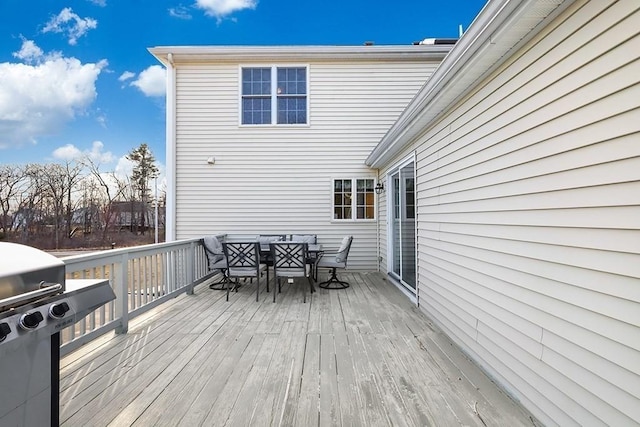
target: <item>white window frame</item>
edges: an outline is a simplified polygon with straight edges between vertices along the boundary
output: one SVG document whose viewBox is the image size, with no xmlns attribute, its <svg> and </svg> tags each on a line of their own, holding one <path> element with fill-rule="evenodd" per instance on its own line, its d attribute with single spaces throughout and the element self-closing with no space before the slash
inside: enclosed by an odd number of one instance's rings
<svg viewBox="0 0 640 427">
<path fill-rule="evenodd" d="M 251 128 L 258 127 L 309 127 L 311 122 L 310 117 L 309 100 L 310 96 L 309 89 L 310 85 L 309 64 L 240 64 L 238 70 L 238 123 L 240 127 L 247 127 Z M 246 124 L 242 123 L 243 117 L 243 96 L 242 89 L 243 83 L 242 71 L 249 68 L 271 68 L 271 123 L 259 124 Z M 306 100 L 306 123 L 286 123 L 280 124 L 277 122 L 278 106 L 277 81 L 277 70 L 284 68 L 304 68 L 306 72 L 306 92 L 305 96 Z"/>
<path fill-rule="evenodd" d="M 377 180 L 375 176 L 337 176 L 331 178 L 330 185 L 331 209 L 330 213 L 332 222 L 342 223 L 349 222 L 370 222 L 377 221 L 378 213 L 378 196 L 375 192 L 375 187 L 377 183 Z M 334 217 L 335 206 L 335 196 L 334 189 L 336 180 L 350 180 L 352 185 L 351 208 L 351 218 L 347 218 L 339 219 Z M 373 205 L 374 213 L 373 218 L 357 218 L 357 180 L 371 180 L 373 183 L 373 192 L 374 200 Z"/>
</svg>

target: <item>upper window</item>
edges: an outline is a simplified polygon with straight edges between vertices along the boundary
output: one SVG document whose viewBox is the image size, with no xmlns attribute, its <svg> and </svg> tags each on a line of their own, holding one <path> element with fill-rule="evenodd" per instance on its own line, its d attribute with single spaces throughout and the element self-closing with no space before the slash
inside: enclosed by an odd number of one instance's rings
<svg viewBox="0 0 640 427">
<path fill-rule="evenodd" d="M 335 179 L 333 187 L 333 219 L 338 220 L 352 220 L 375 219 L 375 200 L 374 179 Z"/>
<path fill-rule="evenodd" d="M 242 68 L 241 123 L 247 125 L 270 124 L 308 124 L 307 109 L 307 67 L 273 67 Z"/>
</svg>

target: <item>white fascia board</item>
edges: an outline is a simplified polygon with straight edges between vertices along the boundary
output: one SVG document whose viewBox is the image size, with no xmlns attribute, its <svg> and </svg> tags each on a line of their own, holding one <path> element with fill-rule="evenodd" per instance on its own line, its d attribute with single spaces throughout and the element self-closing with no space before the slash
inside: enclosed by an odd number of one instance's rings
<svg viewBox="0 0 640 427">
<path fill-rule="evenodd" d="M 452 45 L 425 45 L 377 46 L 372 46 L 170 46 L 152 47 L 147 50 L 166 66 L 169 61 L 167 56 L 172 55 L 174 64 L 200 63 L 262 61 L 332 61 L 336 60 L 351 61 L 400 61 L 404 60 L 413 61 L 417 59 L 441 61 L 451 49 Z"/>
<path fill-rule="evenodd" d="M 509 57 L 509 53 L 536 35 L 541 28 L 540 23 L 555 16 L 567 7 L 574 0 L 497 0 L 488 2 L 455 46 L 414 98 L 366 160 L 365 164 L 374 168 L 380 168 L 412 143 L 415 138 L 434 123 L 451 106 L 458 100 L 474 89 L 477 82 L 501 65 Z"/>
</svg>

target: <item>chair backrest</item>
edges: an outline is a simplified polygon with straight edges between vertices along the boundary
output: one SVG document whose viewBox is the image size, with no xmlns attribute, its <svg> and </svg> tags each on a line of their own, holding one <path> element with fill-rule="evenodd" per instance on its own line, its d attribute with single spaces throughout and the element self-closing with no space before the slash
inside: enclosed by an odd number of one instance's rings
<svg viewBox="0 0 640 427">
<path fill-rule="evenodd" d="M 249 242 L 224 242 L 222 243 L 225 256 L 227 260 L 228 272 L 228 276 L 249 277 L 259 277 L 259 244 L 255 241 Z"/>
<path fill-rule="evenodd" d="M 277 277 L 305 277 L 307 273 L 308 244 L 303 242 L 274 242 L 270 244 L 271 256 L 273 260 L 274 275 Z"/>
<path fill-rule="evenodd" d="M 353 236 L 347 236 L 343 238 L 341 245 L 336 254 L 336 259 L 335 257 L 336 262 L 345 263 L 346 264 L 350 248 L 353 240 Z"/>
<path fill-rule="evenodd" d="M 286 239 L 286 235 L 282 234 L 261 234 L 263 235 L 258 235 L 257 239 L 263 251 L 270 250 L 268 245 L 272 242 L 283 241 Z"/>
<path fill-rule="evenodd" d="M 292 234 L 289 240 L 293 242 L 302 242 L 310 244 L 317 244 L 317 235 L 313 234 Z"/>
<path fill-rule="evenodd" d="M 283 241 L 287 238 L 285 234 L 259 234 L 257 240 L 262 243 L 264 242 L 268 242 L 268 243 L 276 241 Z"/>
<path fill-rule="evenodd" d="M 225 257 L 223 248 L 222 244 L 216 236 L 210 235 L 203 238 L 203 246 L 205 250 L 205 254 L 207 258 L 209 269 L 214 265 L 220 261 Z"/>
</svg>

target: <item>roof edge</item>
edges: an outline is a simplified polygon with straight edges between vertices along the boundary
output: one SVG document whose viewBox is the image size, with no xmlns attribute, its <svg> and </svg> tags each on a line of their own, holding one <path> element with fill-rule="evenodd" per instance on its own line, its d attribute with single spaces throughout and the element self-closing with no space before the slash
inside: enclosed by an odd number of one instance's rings
<svg viewBox="0 0 640 427">
<path fill-rule="evenodd" d="M 487 3 L 454 47 L 367 158 L 365 164 L 374 168 L 379 168 L 406 148 L 424 129 L 432 124 L 454 103 L 475 88 L 480 78 L 491 72 L 506 61 L 509 51 L 534 37 L 541 29 L 539 24 L 563 11 L 574 0 L 495 0 Z M 489 57 L 495 60 L 479 64 L 479 59 Z M 509 44 L 508 40 L 518 40 Z"/>
<path fill-rule="evenodd" d="M 442 60 L 454 46 L 442 44 L 426 45 L 414 45 L 338 46 L 194 46 L 161 46 L 148 48 L 149 52 L 165 65 L 178 64 L 215 62 L 262 61 L 341 60 L 392 60 L 396 61 L 421 59 L 426 60 Z M 171 54 L 172 61 L 168 58 Z"/>
</svg>

